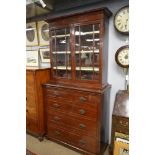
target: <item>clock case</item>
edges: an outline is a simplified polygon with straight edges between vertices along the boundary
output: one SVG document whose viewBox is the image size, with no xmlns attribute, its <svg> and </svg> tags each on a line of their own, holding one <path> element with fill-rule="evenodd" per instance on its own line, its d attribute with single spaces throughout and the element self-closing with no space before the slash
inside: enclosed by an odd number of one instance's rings
<svg viewBox="0 0 155 155">
<path fill-rule="evenodd" d="M 116 12 L 113 20 L 114 26 L 117 31 L 118 32 L 125 35 L 129 35 L 129 32 L 123 32 L 117 29 L 117 27 L 115 25 L 115 19 L 117 14 L 123 9 L 127 7 L 129 7 L 129 5 L 127 5 L 121 8 Z"/>
<path fill-rule="evenodd" d="M 116 51 L 115 56 L 115 60 L 118 65 L 123 68 L 128 68 L 130 66 L 128 65 L 123 65 L 119 62 L 118 57 L 118 55 L 123 49 L 128 48 L 129 48 L 129 45 L 126 45 L 121 47 Z"/>
</svg>

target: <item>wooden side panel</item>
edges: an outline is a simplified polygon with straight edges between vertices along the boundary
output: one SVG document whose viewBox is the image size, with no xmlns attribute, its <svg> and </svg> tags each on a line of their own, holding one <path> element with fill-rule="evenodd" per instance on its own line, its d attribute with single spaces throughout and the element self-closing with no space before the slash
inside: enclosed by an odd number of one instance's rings
<svg viewBox="0 0 155 155">
<path fill-rule="evenodd" d="M 48 69 L 49 70 L 45 69 L 47 70 L 38 70 L 36 73 L 36 77 L 35 81 L 36 79 L 35 85 L 36 83 L 37 98 L 36 96 L 37 107 L 37 111 L 39 122 L 39 134 L 44 134 L 45 132 L 44 116 L 44 110 L 43 95 L 43 91 L 42 84 L 43 84 L 49 81 L 50 79 L 50 70 Z"/>
</svg>

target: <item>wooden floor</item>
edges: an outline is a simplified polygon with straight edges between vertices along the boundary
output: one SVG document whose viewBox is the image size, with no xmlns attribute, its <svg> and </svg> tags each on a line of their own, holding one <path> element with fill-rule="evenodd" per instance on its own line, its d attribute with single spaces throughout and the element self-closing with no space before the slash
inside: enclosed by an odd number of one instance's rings
<svg viewBox="0 0 155 155">
<path fill-rule="evenodd" d="M 34 137 L 27 134 L 26 141 L 26 148 L 37 155 L 81 155 L 81 154 L 67 148 L 63 146 L 53 142 L 46 139 L 43 139 L 45 140 L 41 142 L 36 138 L 34 138 Z M 108 148 L 108 146 L 104 154 L 102 155 L 109 155 Z M 29 154 L 32 155 L 34 154 Z"/>
</svg>

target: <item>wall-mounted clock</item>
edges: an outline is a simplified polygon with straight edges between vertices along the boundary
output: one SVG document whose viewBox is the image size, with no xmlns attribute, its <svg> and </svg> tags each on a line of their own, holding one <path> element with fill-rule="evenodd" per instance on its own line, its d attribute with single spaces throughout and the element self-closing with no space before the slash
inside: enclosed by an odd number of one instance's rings
<svg viewBox="0 0 155 155">
<path fill-rule="evenodd" d="M 123 68 L 128 68 L 129 66 L 129 46 L 127 45 L 125 46 L 123 46 L 119 48 L 116 52 L 115 56 L 115 60 L 118 65 Z"/>
<path fill-rule="evenodd" d="M 114 26 L 118 32 L 119 31 L 121 33 L 125 34 L 129 34 L 129 6 L 124 6 L 126 7 L 123 7 L 119 10 L 116 12 L 114 19 Z"/>
</svg>

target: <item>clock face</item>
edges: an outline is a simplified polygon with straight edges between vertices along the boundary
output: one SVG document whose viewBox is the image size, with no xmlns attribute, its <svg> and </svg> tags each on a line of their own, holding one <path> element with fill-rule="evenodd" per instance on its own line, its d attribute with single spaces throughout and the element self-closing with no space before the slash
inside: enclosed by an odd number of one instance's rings
<svg viewBox="0 0 155 155">
<path fill-rule="evenodd" d="M 117 30 L 122 33 L 127 34 L 129 33 L 129 8 L 130 7 L 126 6 L 122 8 L 116 13 L 114 20 L 114 25 Z"/>
<path fill-rule="evenodd" d="M 115 55 L 115 59 L 118 65 L 124 68 L 128 68 L 129 66 L 129 47 L 128 46 L 124 46 L 120 48 L 119 48 L 116 53 Z"/>
</svg>

